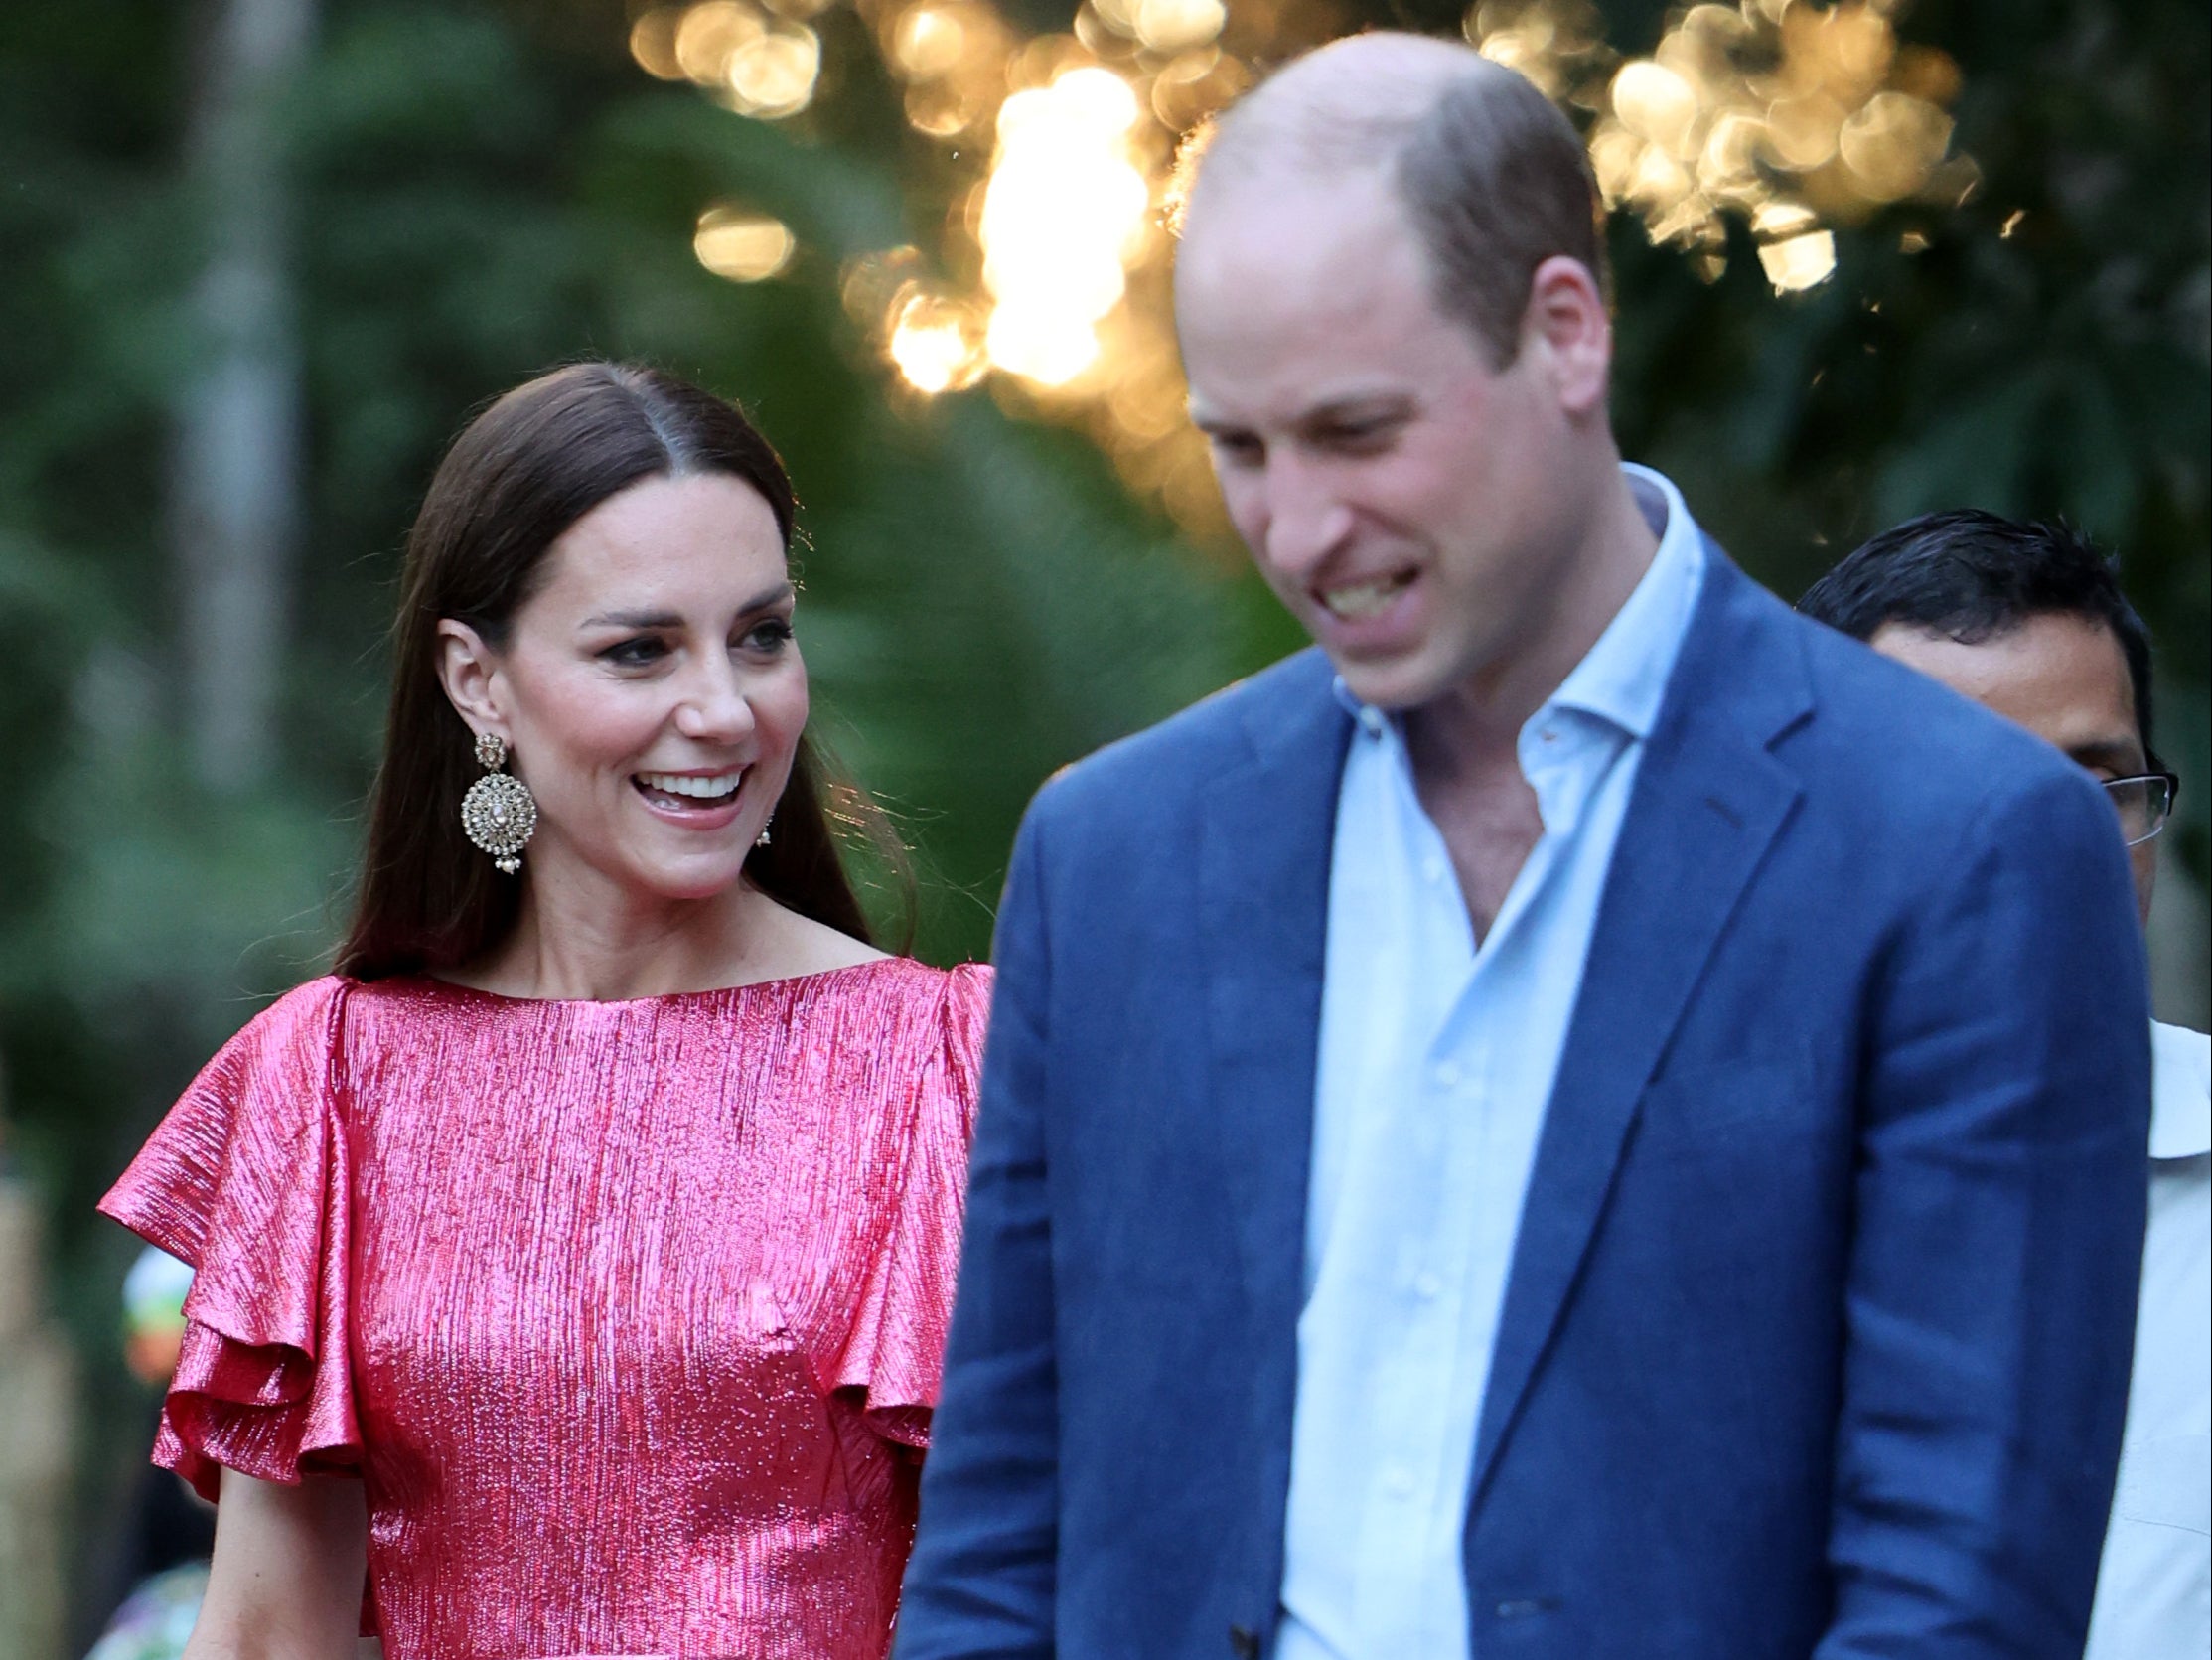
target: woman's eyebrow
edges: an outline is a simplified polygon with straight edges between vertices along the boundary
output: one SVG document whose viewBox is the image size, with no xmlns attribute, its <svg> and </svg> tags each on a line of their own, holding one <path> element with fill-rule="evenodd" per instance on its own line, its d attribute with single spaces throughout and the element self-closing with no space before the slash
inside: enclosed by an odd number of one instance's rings
<svg viewBox="0 0 2212 1660">
<path fill-rule="evenodd" d="M 578 626 L 583 630 L 606 628 L 646 631 L 678 629 L 684 625 L 682 615 L 669 611 L 616 611 L 593 615 Z M 757 593 L 739 606 L 739 614 L 744 615 L 767 609 L 796 596 L 795 586 L 787 579 Z"/>
<path fill-rule="evenodd" d="M 740 607 L 740 614 L 747 614 L 769 608 L 796 596 L 796 587 L 788 580 L 784 580 L 763 591 Z"/>
</svg>

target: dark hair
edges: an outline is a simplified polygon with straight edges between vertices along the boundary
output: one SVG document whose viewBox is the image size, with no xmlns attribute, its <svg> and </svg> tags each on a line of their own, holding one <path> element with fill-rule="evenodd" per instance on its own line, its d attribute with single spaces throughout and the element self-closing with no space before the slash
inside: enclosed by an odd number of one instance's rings
<svg viewBox="0 0 2212 1660">
<path fill-rule="evenodd" d="M 2152 666 L 2149 639 L 2143 622 L 2120 586 L 2116 562 L 2068 526 L 2015 522 L 1982 510 L 1962 509 L 1924 515 L 1874 536 L 1822 576 L 1799 600 L 1798 610 L 1863 642 L 1891 622 L 1918 628 L 1970 645 L 2008 633 L 2036 615 L 2074 615 L 2109 628 L 2121 648 L 2132 684 L 2139 735 L 2151 765 L 2158 766 L 2152 744 Z"/>
<path fill-rule="evenodd" d="M 535 592 L 552 542 L 590 511 L 628 487 L 651 478 L 722 473 L 750 485 L 768 502 L 788 553 L 797 506 L 786 469 L 770 444 L 734 405 L 656 370 L 587 361 L 544 375 L 501 396 L 467 426 L 441 461 L 408 537 L 394 632 L 393 675 L 383 755 L 373 787 L 355 914 L 335 967 L 361 979 L 457 967 L 487 951 L 514 926 L 520 887 L 464 837 L 461 799 L 479 773 L 471 731 L 447 698 L 437 672 L 437 624 L 448 618 L 467 624 L 495 648 L 505 643 L 517 610 Z M 747 857 L 746 874 L 763 891 L 795 911 L 865 941 L 868 925 L 841 863 L 828 810 L 868 830 L 895 863 L 899 852 L 875 807 L 847 785 L 828 781 L 811 743 L 803 737 L 775 816 L 773 840 Z"/>
<path fill-rule="evenodd" d="M 1501 370 L 1514 361 L 1537 267 L 1549 257 L 1565 256 L 1582 263 L 1608 298 L 1611 286 L 1602 237 L 1604 207 L 1585 147 L 1565 115 L 1524 75 L 1484 63 L 1481 70 L 1453 80 L 1414 125 L 1397 159 L 1397 186 L 1431 263 L 1438 307 L 1470 324 Z"/>
</svg>

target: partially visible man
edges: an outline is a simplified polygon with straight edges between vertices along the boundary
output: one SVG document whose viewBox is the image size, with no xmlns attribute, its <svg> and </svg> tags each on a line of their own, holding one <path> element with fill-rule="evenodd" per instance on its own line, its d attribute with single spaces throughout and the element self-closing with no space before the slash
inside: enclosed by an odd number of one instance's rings
<svg viewBox="0 0 2212 1660">
<path fill-rule="evenodd" d="M 2152 900 L 2157 837 L 2171 810 L 2177 785 L 2152 748 L 2150 652 L 2146 632 L 2106 558 L 2073 531 L 1964 510 L 1918 518 L 1871 540 L 1833 569 L 1801 600 L 1801 609 L 2024 726 L 2066 753 L 2101 782 L 2117 810 L 2145 924 Z M 2154 1024 L 2149 1205 L 2133 1377 L 2118 1483 L 2085 1660 L 2180 1660 L 2212 1654 L 2212 1038 L 2181 1026 Z"/>
</svg>

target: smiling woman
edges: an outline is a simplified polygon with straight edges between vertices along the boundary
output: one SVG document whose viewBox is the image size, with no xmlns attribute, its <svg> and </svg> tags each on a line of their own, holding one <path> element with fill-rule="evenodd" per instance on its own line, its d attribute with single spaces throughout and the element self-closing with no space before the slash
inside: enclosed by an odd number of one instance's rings
<svg viewBox="0 0 2212 1660">
<path fill-rule="evenodd" d="M 406 972 L 456 973 L 515 936 L 524 905 L 546 885 L 510 883 L 461 834 L 462 800 L 479 774 L 473 744 L 487 730 L 506 739 L 540 806 L 569 805 L 580 782 L 565 771 L 579 712 L 596 731 L 600 708 L 646 715 L 657 694 L 672 712 L 687 681 L 716 655 L 696 651 L 710 618 L 671 607 L 657 547 L 688 554 L 696 601 L 747 622 L 747 633 L 729 637 L 736 677 L 774 668 L 792 632 L 792 591 L 785 562 L 797 504 L 777 454 L 734 406 L 654 371 L 591 362 L 552 373 L 504 395 L 463 432 L 439 469 L 411 532 L 395 637 L 393 693 L 355 918 L 337 962 L 340 971 L 366 979 Z M 743 858 L 752 838 L 723 834 L 705 853 L 739 851 L 749 884 L 791 911 L 865 941 L 869 927 L 842 868 L 824 809 L 822 771 L 804 735 L 805 675 L 794 651 L 772 680 L 797 687 L 797 722 L 764 733 L 762 742 L 665 738 L 666 754 L 636 754 L 634 768 L 710 777 L 762 749 L 745 816 L 756 835 L 776 817 L 769 842 Z M 879 849 L 897 863 L 899 846 L 867 800 L 847 791 Z M 539 833 L 566 845 L 586 827 L 550 811 Z M 593 846 L 625 864 L 619 833 L 601 817 Z M 505 662 L 515 712 L 483 702 Z M 574 653 L 576 673 L 562 678 L 554 664 Z"/>
<path fill-rule="evenodd" d="M 348 1656 L 365 1618 L 394 1660 L 473 1654 L 748 1654 L 881 1660 L 891 1633 L 949 1314 L 990 971 L 938 970 L 875 950 L 842 869 L 805 735 L 809 697 L 788 561 L 794 495 L 776 454 L 733 406 L 653 372 L 589 363 L 539 378 L 500 399 L 461 435 L 435 478 L 408 544 L 387 751 L 374 798 L 359 914 L 335 974 L 296 988 L 254 1020 L 202 1072 L 102 1206 L 196 1270 L 155 1456 L 221 1505 L 208 1596 L 188 1656 Z"/>
</svg>

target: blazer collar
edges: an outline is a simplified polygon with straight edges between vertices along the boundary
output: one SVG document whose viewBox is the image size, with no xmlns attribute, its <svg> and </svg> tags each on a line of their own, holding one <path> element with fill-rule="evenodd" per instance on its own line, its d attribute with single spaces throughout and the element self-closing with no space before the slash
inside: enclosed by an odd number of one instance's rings
<svg viewBox="0 0 2212 1660">
<path fill-rule="evenodd" d="M 1708 543 L 1705 584 L 1638 772 L 1595 923 L 1581 987 L 1548 1111 L 1523 1211 L 1480 1423 L 1470 1508 L 1479 1503 L 1504 1442 L 1554 1335 L 1606 1203 L 1644 1089 L 1657 1072 L 1724 926 L 1801 793 L 1795 777 L 1772 753 L 1773 743 L 1810 716 L 1814 702 L 1797 620 Z"/>
</svg>

